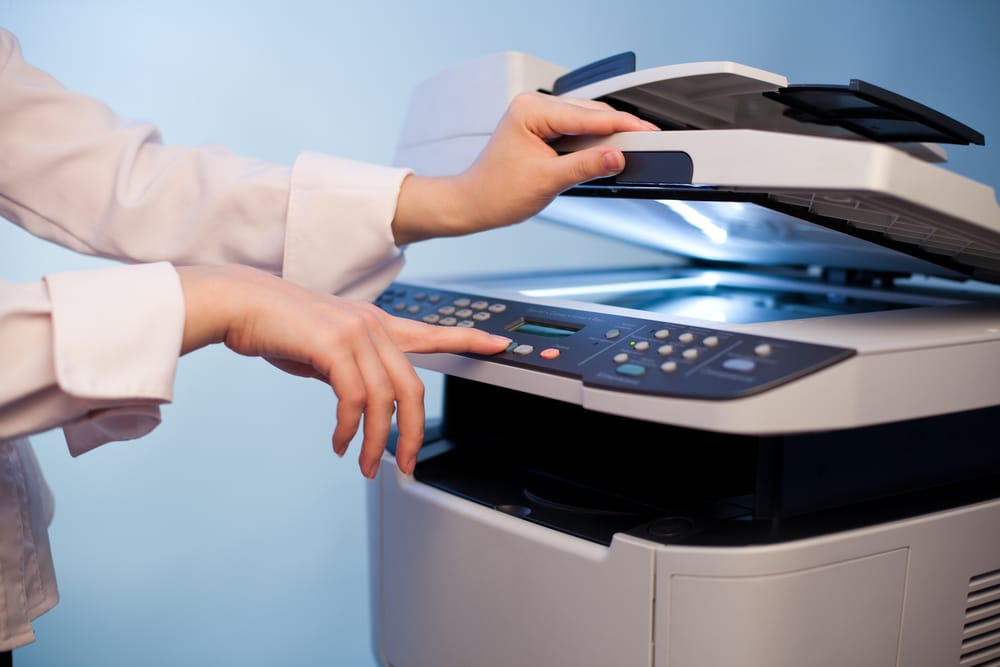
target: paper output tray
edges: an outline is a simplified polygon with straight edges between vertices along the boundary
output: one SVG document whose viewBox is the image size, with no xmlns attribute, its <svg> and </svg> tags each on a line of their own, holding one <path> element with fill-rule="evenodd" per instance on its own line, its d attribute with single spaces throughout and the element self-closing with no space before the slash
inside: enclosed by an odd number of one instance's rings
<svg viewBox="0 0 1000 667">
<path fill-rule="evenodd" d="M 857 429 L 768 437 L 725 434 L 650 423 L 585 410 L 577 406 L 450 376 L 446 379 L 443 419 L 431 428 L 414 475 L 418 481 L 553 529 L 607 545 L 618 532 L 666 544 L 725 545 L 779 542 L 896 519 L 993 497 L 1000 481 L 1000 452 L 988 435 L 1000 417 L 1000 407 Z M 531 419 L 491 419 L 490 415 L 532 415 Z"/>
</svg>

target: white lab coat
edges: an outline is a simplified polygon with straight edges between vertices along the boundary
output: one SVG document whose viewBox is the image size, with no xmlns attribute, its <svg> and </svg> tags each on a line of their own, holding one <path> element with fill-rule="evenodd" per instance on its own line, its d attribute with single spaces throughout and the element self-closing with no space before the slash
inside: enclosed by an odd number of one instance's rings
<svg viewBox="0 0 1000 667">
<path fill-rule="evenodd" d="M 172 400 L 172 385 L 183 332 L 184 300 L 173 264 L 240 263 L 259 267 L 311 288 L 358 298 L 373 298 L 397 275 L 403 260 L 390 231 L 400 184 L 409 171 L 304 153 L 290 167 L 242 157 L 219 147 L 164 147 L 154 125 L 124 121 L 98 101 L 65 89 L 53 78 L 24 62 L 17 39 L 0 27 L 0 215 L 36 235 L 84 253 L 122 260 L 124 265 L 90 271 L 48 274 L 40 282 L 21 284 L 0 281 L 0 652 L 34 641 L 30 621 L 54 606 L 58 598 L 47 536 L 53 502 L 25 436 L 61 426 L 74 457 L 109 441 L 137 438 L 153 429 L 160 421 L 159 405 Z"/>
</svg>

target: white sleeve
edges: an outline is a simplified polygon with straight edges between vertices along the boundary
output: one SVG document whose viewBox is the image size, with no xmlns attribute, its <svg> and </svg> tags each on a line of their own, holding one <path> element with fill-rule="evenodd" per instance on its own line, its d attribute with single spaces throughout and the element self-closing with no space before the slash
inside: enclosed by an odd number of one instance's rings
<svg viewBox="0 0 1000 667">
<path fill-rule="evenodd" d="M 159 423 L 159 405 L 171 400 L 173 378 L 183 330 L 183 298 L 175 272 L 169 265 L 142 266 L 166 260 L 176 265 L 238 263 L 260 268 L 311 288 L 355 298 L 373 299 L 399 272 L 403 258 L 390 229 L 400 186 L 408 171 L 304 152 L 290 167 L 244 157 L 220 147 L 165 147 L 154 125 L 124 121 L 99 101 L 65 89 L 54 78 L 24 62 L 17 39 L 0 27 L 0 215 L 36 235 L 81 252 L 138 264 L 106 271 L 47 276 L 44 282 L 25 285 L 0 284 L 0 439 L 63 426 L 74 455 L 104 442 L 141 436 Z"/>
<path fill-rule="evenodd" d="M 402 255 L 390 232 L 400 184 L 409 171 L 309 153 L 302 154 L 291 167 L 241 156 L 221 147 L 164 146 L 156 126 L 122 120 L 101 102 L 65 89 L 56 80 L 24 61 L 16 37 L 0 28 L 0 215 L 39 236 L 81 252 L 129 262 L 169 261 L 177 265 L 239 263 L 257 267 L 316 289 L 370 299 L 401 269 Z"/>
<path fill-rule="evenodd" d="M 176 270 L 165 262 L 47 275 L 43 281 L 26 284 L 0 283 L 0 368 L 4 369 L 0 392 L 0 441 L 63 426 L 71 453 L 76 456 L 108 441 L 136 438 L 152 430 L 160 421 L 159 405 L 171 401 L 174 375 L 182 341 L 184 318 L 183 296 Z"/>
</svg>

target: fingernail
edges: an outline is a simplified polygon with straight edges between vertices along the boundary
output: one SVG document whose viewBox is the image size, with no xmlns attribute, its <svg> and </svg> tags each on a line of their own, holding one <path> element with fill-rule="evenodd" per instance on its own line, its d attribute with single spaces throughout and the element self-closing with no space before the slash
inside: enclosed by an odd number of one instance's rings
<svg viewBox="0 0 1000 667">
<path fill-rule="evenodd" d="M 644 121 L 650 130 L 655 131 L 659 131 L 660 129 L 658 126 L 653 123 L 648 121 Z"/>
<path fill-rule="evenodd" d="M 622 170 L 624 166 L 624 157 L 619 153 L 614 151 L 610 151 L 603 154 L 602 159 L 605 169 L 609 172 L 616 173 Z"/>
<path fill-rule="evenodd" d="M 512 339 L 499 335 L 491 334 L 491 338 L 498 346 L 502 345 L 505 349 L 512 341 Z"/>
<path fill-rule="evenodd" d="M 370 479 L 374 479 L 376 476 L 380 466 L 380 459 L 376 459 L 369 467 L 368 473 L 366 476 Z"/>
</svg>

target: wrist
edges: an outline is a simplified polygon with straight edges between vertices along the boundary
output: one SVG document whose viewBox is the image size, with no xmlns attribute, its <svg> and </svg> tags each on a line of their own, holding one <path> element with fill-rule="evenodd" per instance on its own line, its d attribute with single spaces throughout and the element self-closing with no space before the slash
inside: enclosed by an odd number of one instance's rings
<svg viewBox="0 0 1000 667">
<path fill-rule="evenodd" d="M 232 291 L 227 285 L 231 284 L 230 272 L 238 267 L 212 266 L 188 266 L 176 268 L 180 281 L 185 303 L 185 319 L 181 351 L 182 355 L 205 346 L 225 341 L 229 328 L 234 304 Z"/>
<path fill-rule="evenodd" d="M 421 176 L 410 174 L 401 184 L 396 211 L 392 224 L 392 231 L 397 247 L 430 238 L 462 235 L 470 227 L 469 223 L 477 213 L 469 197 L 471 188 L 463 182 L 464 175 L 433 177 Z"/>
</svg>

